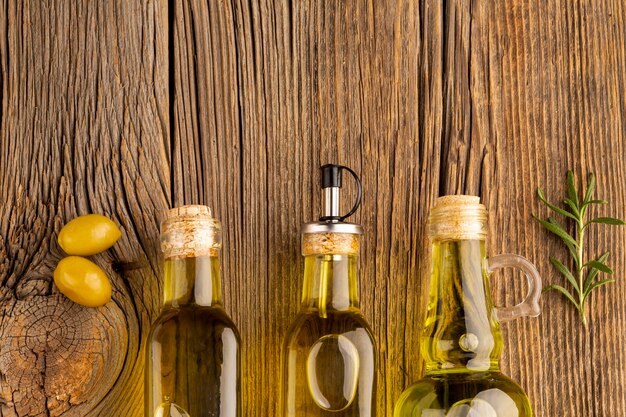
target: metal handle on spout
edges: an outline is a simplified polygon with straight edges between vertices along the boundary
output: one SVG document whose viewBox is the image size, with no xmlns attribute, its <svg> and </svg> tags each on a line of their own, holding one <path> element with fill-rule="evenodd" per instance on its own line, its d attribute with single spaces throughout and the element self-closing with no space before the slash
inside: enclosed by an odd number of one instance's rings
<svg viewBox="0 0 626 417">
<path fill-rule="evenodd" d="M 342 222 L 347 218 L 354 214 L 360 205 L 362 197 L 362 185 L 359 177 L 353 170 L 348 167 L 334 164 L 327 164 L 320 167 L 322 174 L 321 185 L 325 192 L 325 211 L 324 216 L 320 217 L 319 221 L 338 221 Z M 357 187 L 357 198 L 351 210 L 347 213 L 343 215 L 339 215 L 339 190 L 342 185 L 341 172 L 344 170 L 348 171 L 354 177 Z"/>
</svg>

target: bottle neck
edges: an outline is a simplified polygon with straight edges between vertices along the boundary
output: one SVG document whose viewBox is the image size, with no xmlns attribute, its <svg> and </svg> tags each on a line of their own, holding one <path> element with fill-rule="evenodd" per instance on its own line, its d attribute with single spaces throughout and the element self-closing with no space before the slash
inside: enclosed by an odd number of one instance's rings
<svg viewBox="0 0 626 417">
<path fill-rule="evenodd" d="M 318 310 L 321 317 L 326 317 L 329 310 L 341 311 L 358 310 L 359 306 L 357 274 L 357 255 L 339 254 L 314 254 L 305 256 L 304 285 L 302 299 L 302 307 L 306 309 L 313 309 Z"/>
<path fill-rule="evenodd" d="M 432 247 L 432 270 L 428 309 L 422 341 L 422 354 L 426 362 L 426 373 L 430 375 L 469 372 L 499 371 L 499 359 L 502 347 L 502 339 L 499 325 L 493 313 L 493 304 L 490 296 L 484 240 L 451 240 L 442 242 L 434 241 Z"/>
<path fill-rule="evenodd" d="M 195 257 L 174 257 L 165 259 L 164 278 L 164 307 L 172 307 L 176 308 L 186 305 L 212 306 L 222 304 L 221 295 L 220 266 L 218 257 L 206 255 Z"/>
</svg>

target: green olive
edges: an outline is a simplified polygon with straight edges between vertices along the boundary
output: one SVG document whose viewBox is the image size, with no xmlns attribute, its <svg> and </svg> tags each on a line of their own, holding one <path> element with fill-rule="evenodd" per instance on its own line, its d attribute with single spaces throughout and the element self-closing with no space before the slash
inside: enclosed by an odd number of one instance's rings
<svg viewBox="0 0 626 417">
<path fill-rule="evenodd" d="M 77 256 L 68 256 L 59 262 L 54 272 L 54 281 L 56 285 L 63 294 L 73 301 L 84 306 L 91 307 L 97 307 L 106 304 L 111 298 L 111 285 L 104 271 L 94 263 L 84 258 Z"/>
<path fill-rule="evenodd" d="M 96 254 L 109 248 L 121 237 L 121 231 L 113 221 L 103 215 L 95 214 L 90 214 L 77 217 L 66 224 L 61 230 L 58 236 L 58 243 L 65 252 L 71 255 L 75 255 L 88 256 Z"/>
</svg>

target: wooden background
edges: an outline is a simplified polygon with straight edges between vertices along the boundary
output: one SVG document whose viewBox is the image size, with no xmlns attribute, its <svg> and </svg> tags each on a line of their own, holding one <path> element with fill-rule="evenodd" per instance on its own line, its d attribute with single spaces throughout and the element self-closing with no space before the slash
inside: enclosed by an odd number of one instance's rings
<svg viewBox="0 0 626 417">
<path fill-rule="evenodd" d="M 626 7 L 623 0 L 448 0 L 250 1 L 0 0 L 0 416 L 142 416 L 143 340 L 161 302 L 158 224 L 167 207 L 191 202 L 209 204 L 224 224 L 223 274 L 226 306 L 243 334 L 243 416 L 274 416 L 278 391 L 280 344 L 298 308 L 301 287 L 300 224 L 318 217 L 320 201 L 317 166 L 330 161 L 349 165 L 362 175 L 365 200 L 355 219 L 366 227 L 360 278 L 363 311 L 375 330 L 379 348 L 379 416 L 389 416 L 399 393 L 422 373 L 418 342 L 428 260 L 425 223 L 434 198 L 442 193 L 480 194 L 491 213 L 490 253 L 516 252 L 535 262 L 547 283 L 563 281 L 547 260 L 550 253 L 566 258 L 560 243 L 532 220 L 531 213 L 548 215 L 533 193 L 540 184 L 554 201 L 563 196 L 565 172 L 571 167 L 579 178 L 594 170 L 598 174 L 599 196 L 612 202 L 598 213 L 626 217 Z M 618 282 L 591 296 L 589 329 L 583 329 L 575 310 L 554 293 L 543 297 L 543 316 L 506 324 L 503 370 L 527 389 L 537 417 L 621 417 L 626 415 L 626 228 L 599 226 L 588 237 L 593 254 L 609 249 Z M 114 301 L 99 309 L 82 308 L 66 300 L 52 284 L 52 271 L 63 254 L 55 240 L 60 227 L 73 216 L 92 212 L 108 214 L 123 228 L 123 237 L 112 250 L 92 258 L 109 273 L 114 289 Z M 495 276 L 494 296 L 501 304 L 518 300 L 525 287 L 518 275 Z"/>
</svg>

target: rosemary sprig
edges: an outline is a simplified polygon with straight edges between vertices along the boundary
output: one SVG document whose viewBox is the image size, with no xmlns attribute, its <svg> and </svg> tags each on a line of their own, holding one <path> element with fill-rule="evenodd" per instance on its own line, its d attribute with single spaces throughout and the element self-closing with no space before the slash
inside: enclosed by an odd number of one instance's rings
<svg viewBox="0 0 626 417">
<path fill-rule="evenodd" d="M 559 292 L 564 296 L 577 308 L 583 325 L 588 325 L 585 310 L 586 302 L 592 290 L 616 280 L 612 278 L 597 279 L 599 273 L 613 274 L 613 270 L 606 264 L 610 252 L 605 252 L 597 258 L 587 261 L 584 243 L 586 229 L 592 224 L 625 225 L 624 221 L 611 217 L 599 217 L 586 220 L 589 208 L 593 205 L 606 205 L 608 201 L 592 199 L 595 188 L 595 177 L 592 172 L 589 176 L 586 189 L 581 199 L 575 185 L 573 171 L 567 171 L 567 196 L 564 200 L 565 209 L 558 207 L 547 200 L 542 189 L 537 187 L 537 194 L 540 201 L 553 211 L 575 223 L 575 236 L 571 236 L 557 220 L 552 217 L 543 220 L 534 215 L 533 216 L 543 227 L 560 238 L 566 246 L 573 260 L 574 267 L 571 271 L 564 263 L 551 256 L 550 261 L 555 267 L 567 280 L 571 286 L 572 292 L 561 285 L 553 284 L 544 288 L 542 292 L 553 291 Z"/>
</svg>

